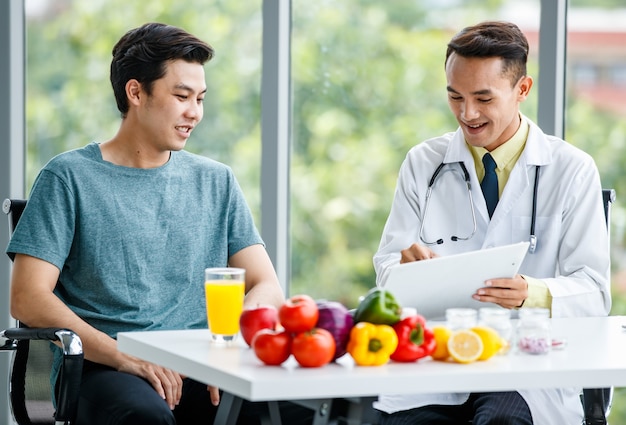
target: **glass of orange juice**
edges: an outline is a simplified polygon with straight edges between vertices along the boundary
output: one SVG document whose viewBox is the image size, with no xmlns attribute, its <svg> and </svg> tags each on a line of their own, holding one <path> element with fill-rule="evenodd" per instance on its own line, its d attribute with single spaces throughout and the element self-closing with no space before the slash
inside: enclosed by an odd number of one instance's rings
<svg viewBox="0 0 626 425">
<path fill-rule="evenodd" d="M 234 341 L 239 331 L 239 319 L 243 309 L 243 304 L 245 292 L 245 269 L 237 268 L 223 267 L 225 268 L 209 268 L 205 269 L 205 292 L 207 312 L 207 317 L 213 341 L 220 343 L 228 343 Z"/>
</svg>

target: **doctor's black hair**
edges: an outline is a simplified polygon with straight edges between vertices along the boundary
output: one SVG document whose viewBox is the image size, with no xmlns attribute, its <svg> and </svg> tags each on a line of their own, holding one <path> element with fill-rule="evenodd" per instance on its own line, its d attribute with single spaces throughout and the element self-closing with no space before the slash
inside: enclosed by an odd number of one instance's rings
<svg viewBox="0 0 626 425">
<path fill-rule="evenodd" d="M 446 57 L 444 65 L 448 62 L 449 57 L 453 53 L 466 58 L 484 58 L 499 57 L 503 59 L 503 67 L 502 72 L 509 75 L 513 87 L 527 72 L 526 66 L 529 50 L 528 40 L 517 25 L 509 22 L 495 21 L 487 21 L 465 28 L 456 34 L 447 45 Z"/>
</svg>

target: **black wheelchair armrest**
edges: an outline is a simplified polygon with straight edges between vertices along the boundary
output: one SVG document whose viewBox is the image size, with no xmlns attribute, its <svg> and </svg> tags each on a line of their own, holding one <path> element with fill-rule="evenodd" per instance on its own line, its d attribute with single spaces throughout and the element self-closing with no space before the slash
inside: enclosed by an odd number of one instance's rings
<svg viewBox="0 0 626 425">
<path fill-rule="evenodd" d="M 17 348 L 19 341 L 46 340 L 53 342 L 59 342 L 63 353 L 63 360 L 59 376 L 56 398 L 57 402 L 55 420 L 72 423 L 76 414 L 81 380 L 83 360 L 84 356 L 80 337 L 70 330 L 59 328 L 35 328 L 21 327 L 7 329 L 0 332 L 0 336 L 8 340 L 2 348 L 6 349 Z"/>
</svg>

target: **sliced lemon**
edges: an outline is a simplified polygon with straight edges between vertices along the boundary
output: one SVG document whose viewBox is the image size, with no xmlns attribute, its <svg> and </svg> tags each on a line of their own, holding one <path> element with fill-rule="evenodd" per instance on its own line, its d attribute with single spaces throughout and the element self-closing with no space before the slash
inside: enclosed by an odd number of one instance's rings
<svg viewBox="0 0 626 425">
<path fill-rule="evenodd" d="M 470 363 L 479 359 L 483 351 L 483 344 L 480 336 L 474 331 L 467 329 L 453 331 L 448 340 L 447 347 L 450 355 L 456 362 L 463 363 Z"/>
<path fill-rule="evenodd" d="M 479 335 L 483 344 L 483 351 L 478 360 L 486 360 L 490 358 L 497 353 L 502 349 L 504 345 L 503 340 L 500 336 L 495 329 L 487 326 L 479 326 L 471 328 L 471 330 Z"/>
<path fill-rule="evenodd" d="M 431 357 L 436 360 L 447 360 L 450 355 L 448 351 L 447 344 L 449 339 L 452 332 L 449 328 L 441 325 L 433 326 L 432 329 L 436 343 L 435 351 L 431 355 Z"/>
</svg>

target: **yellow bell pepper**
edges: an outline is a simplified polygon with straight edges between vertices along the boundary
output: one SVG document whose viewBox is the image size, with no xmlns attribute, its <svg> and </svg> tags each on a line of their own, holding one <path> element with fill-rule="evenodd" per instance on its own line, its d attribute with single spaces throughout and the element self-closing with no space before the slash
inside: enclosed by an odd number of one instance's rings
<svg viewBox="0 0 626 425">
<path fill-rule="evenodd" d="M 396 333 L 391 326 L 382 324 L 377 325 L 367 322 L 358 322 L 351 330 L 347 350 L 353 358 L 357 365 L 368 366 L 375 366 L 385 364 L 389 359 L 391 354 L 396 350 L 398 343 L 398 338 Z"/>
</svg>

